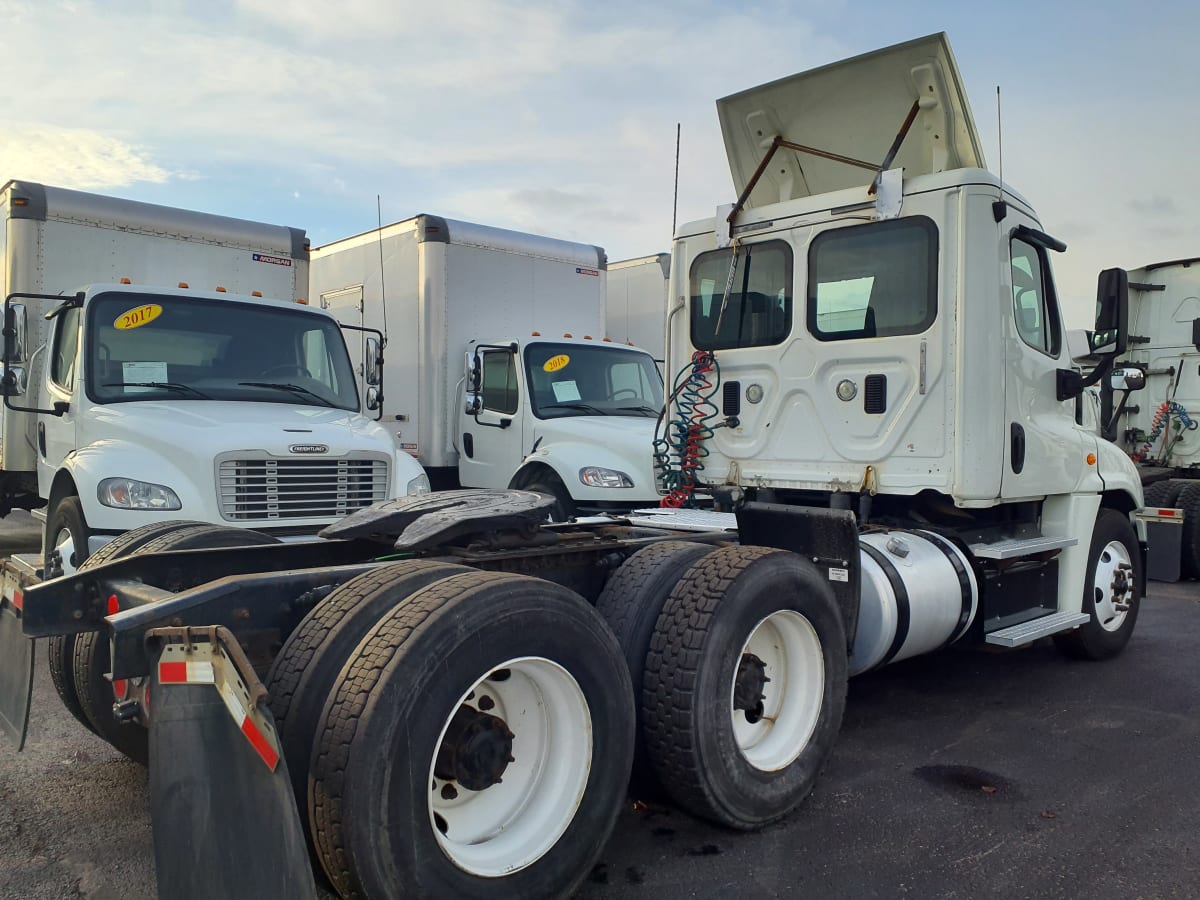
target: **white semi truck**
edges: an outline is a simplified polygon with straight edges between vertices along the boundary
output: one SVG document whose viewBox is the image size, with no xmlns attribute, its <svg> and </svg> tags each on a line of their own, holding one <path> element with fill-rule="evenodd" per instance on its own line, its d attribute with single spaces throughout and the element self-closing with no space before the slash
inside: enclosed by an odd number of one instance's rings
<svg viewBox="0 0 1200 900">
<path fill-rule="evenodd" d="M 1176 541 L 1164 542 L 1162 556 L 1155 560 L 1157 547 L 1152 539 L 1151 557 L 1170 581 L 1179 575 L 1200 578 L 1200 257 L 1154 263 L 1130 271 L 1129 348 L 1117 364 L 1125 370 L 1140 372 L 1145 392 L 1135 395 L 1124 389 L 1121 379 L 1100 385 L 1100 416 L 1104 435 L 1132 456 L 1145 485 L 1145 506 L 1180 511 L 1164 513 L 1161 535 L 1177 537 L 1179 552 L 1174 549 Z M 1182 528 L 1173 532 L 1172 524 L 1182 522 Z"/>
<path fill-rule="evenodd" d="M 393 432 L 397 445 L 419 459 L 436 487 L 525 488 L 554 496 L 553 517 L 563 520 L 579 512 L 657 504 L 650 449 L 655 423 L 663 403 L 661 379 L 648 352 L 605 339 L 605 254 L 601 248 L 427 215 L 422 215 L 312 249 L 309 287 L 314 300 L 349 324 L 386 330 L 387 389 L 383 398 L 383 423 Z"/>
<path fill-rule="evenodd" d="M 74 634 L 112 648 L 107 670 L 92 660 L 85 692 L 99 703 L 118 693 L 106 734 L 126 729 L 148 744 L 157 877 L 170 896 L 314 896 L 305 842 L 341 896 L 568 897 L 593 866 L 624 802 L 631 768 L 635 795 L 657 791 L 691 813 L 735 829 L 757 829 L 794 811 L 812 789 L 837 740 L 849 676 L 957 642 L 1016 647 L 1049 635 L 1067 655 L 1100 660 L 1120 652 L 1132 635 L 1143 593 L 1144 544 L 1130 515 L 1141 506 L 1141 486 L 1129 457 L 1080 423 L 1078 398 L 1126 347 L 1127 278 L 1119 269 L 1101 273 L 1092 349 L 1102 360 L 1093 371 L 1077 372 L 1067 355 L 1049 259 L 1062 245 L 1044 231 L 1027 201 L 987 171 L 947 40 L 937 34 L 732 96 L 718 103 L 740 200 L 726 215 L 680 227 L 672 251 L 667 363 L 685 378 L 669 405 L 687 437 L 676 490 L 710 489 L 732 512 L 690 510 L 554 524 L 545 521 L 551 497 L 526 491 L 454 490 L 379 504 L 325 530 L 325 541 L 200 550 L 191 531 L 130 532 L 72 576 L 41 582 L 15 562 L 5 565 L 0 625 L 0 726 L 20 742 L 27 722 L 32 636 Z"/>
</svg>

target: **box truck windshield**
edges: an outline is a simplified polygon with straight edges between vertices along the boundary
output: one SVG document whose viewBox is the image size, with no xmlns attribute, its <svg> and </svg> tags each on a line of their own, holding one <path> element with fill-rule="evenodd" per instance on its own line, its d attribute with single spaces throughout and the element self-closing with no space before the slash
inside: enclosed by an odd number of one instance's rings
<svg viewBox="0 0 1200 900">
<path fill-rule="evenodd" d="M 358 398 L 351 363 L 335 320 L 293 307 L 136 293 L 109 292 L 96 296 L 87 308 L 84 334 L 86 367 L 83 380 L 90 400 L 99 403 L 169 400 L 253 401 L 322 406 L 358 411 Z M 62 385 L 70 382 L 75 354 L 70 338 L 77 330 L 66 326 L 50 360 Z M 79 308 L 67 308 L 58 315 L 79 316 Z"/>
<path fill-rule="evenodd" d="M 574 344 L 538 343 L 528 345 L 524 356 L 534 413 L 540 418 L 598 415 L 657 417 L 663 405 L 662 382 L 652 358 L 642 351 L 626 350 L 607 342 L 591 347 Z"/>
</svg>

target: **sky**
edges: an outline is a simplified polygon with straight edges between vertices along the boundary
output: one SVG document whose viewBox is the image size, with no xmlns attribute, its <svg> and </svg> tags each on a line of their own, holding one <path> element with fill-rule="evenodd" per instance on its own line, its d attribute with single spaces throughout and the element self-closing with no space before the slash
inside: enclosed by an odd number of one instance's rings
<svg viewBox="0 0 1200 900">
<path fill-rule="evenodd" d="M 948 32 L 990 167 L 998 168 L 995 93 L 1002 87 L 1004 179 L 1035 206 L 1045 229 L 1069 246 L 1054 262 L 1068 326 L 1088 325 L 1099 270 L 1200 255 L 1200 239 L 1190 198 L 1200 133 L 1200 81 L 1195 62 L 1200 3 L 1016 0 L 990 5 L 942 0 L 604 3 L 474 0 L 416 3 L 393 0 L 0 0 L 6 116 L 0 135 L 0 181 L 15 178 L 306 229 L 313 247 L 422 212 L 603 246 L 612 261 L 670 250 L 671 223 L 703 218 L 735 198 L 715 110 L 716 99 L 770 80 L 936 31 Z M 680 131 L 678 201 L 674 195 L 677 123 Z"/>
</svg>

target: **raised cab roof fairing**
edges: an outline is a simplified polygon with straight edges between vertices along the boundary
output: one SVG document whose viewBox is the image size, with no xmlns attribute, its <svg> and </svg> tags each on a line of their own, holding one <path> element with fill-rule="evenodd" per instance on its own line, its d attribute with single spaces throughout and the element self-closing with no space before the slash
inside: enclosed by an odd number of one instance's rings
<svg viewBox="0 0 1200 900">
<path fill-rule="evenodd" d="M 906 177 L 961 168 L 986 168 L 986 162 L 954 58 L 945 33 L 938 33 L 775 81 L 719 100 L 717 105 L 733 182 L 741 194 L 777 135 L 790 142 L 874 164 L 881 165 L 916 100 L 920 109 L 891 166 L 904 168 Z M 748 207 L 872 184 L 874 173 L 866 169 L 781 146 L 749 196 Z"/>
</svg>

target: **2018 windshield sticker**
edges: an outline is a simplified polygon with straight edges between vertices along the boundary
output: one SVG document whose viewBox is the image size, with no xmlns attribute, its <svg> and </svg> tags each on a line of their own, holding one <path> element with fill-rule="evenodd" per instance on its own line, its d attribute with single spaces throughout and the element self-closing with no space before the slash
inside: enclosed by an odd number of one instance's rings
<svg viewBox="0 0 1200 900">
<path fill-rule="evenodd" d="M 147 324 L 157 318 L 164 311 L 159 304 L 146 304 L 127 311 L 119 315 L 114 322 L 114 328 L 121 330 L 126 330 L 140 327 Z"/>
<path fill-rule="evenodd" d="M 548 359 L 543 366 L 543 370 L 548 373 L 556 372 L 566 367 L 570 362 L 568 354 L 559 354 Z"/>
</svg>

